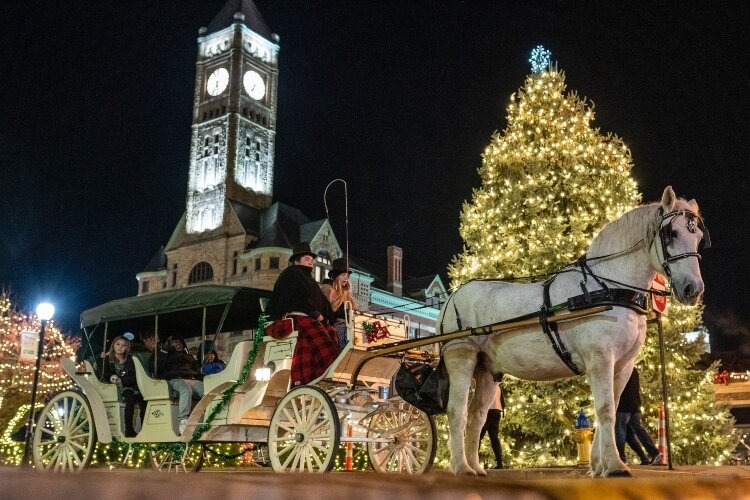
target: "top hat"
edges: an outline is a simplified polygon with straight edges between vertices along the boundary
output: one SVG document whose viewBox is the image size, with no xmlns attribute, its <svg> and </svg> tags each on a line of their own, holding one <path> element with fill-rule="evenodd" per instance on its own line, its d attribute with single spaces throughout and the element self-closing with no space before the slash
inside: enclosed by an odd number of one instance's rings
<svg viewBox="0 0 750 500">
<path fill-rule="evenodd" d="M 333 260 L 331 266 L 332 264 L 332 269 L 328 273 L 328 277 L 333 280 L 341 274 L 346 273 L 350 273 L 347 264 L 347 258 L 339 258 Z"/>
<path fill-rule="evenodd" d="M 289 258 L 289 263 L 291 263 L 305 255 L 310 255 L 313 259 L 318 255 L 311 251 L 309 243 L 305 241 L 294 245 L 292 250 L 292 254 Z"/>
</svg>

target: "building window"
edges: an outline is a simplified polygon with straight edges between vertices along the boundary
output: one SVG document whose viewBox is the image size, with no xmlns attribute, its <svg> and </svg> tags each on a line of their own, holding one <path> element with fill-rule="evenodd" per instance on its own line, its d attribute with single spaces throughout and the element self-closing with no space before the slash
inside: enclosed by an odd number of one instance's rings
<svg viewBox="0 0 750 500">
<path fill-rule="evenodd" d="M 173 265 L 171 286 L 174 287 L 176 286 L 177 276 L 177 265 L 176 263 Z"/>
<path fill-rule="evenodd" d="M 149 282 L 147 281 L 143 281 L 141 287 L 141 291 L 142 293 L 146 293 L 149 292 Z"/>
<path fill-rule="evenodd" d="M 269 268 L 272 269 L 279 269 L 279 257 L 271 257 L 270 259 L 270 263 Z"/>
<path fill-rule="evenodd" d="M 190 273 L 188 281 L 188 285 L 202 282 L 211 281 L 213 278 L 213 270 L 210 264 L 204 261 L 197 264 L 193 268 Z"/>
<path fill-rule="evenodd" d="M 233 253 L 233 267 L 232 274 L 235 275 L 237 274 L 238 262 L 238 253 L 239 252 L 235 251 Z"/>
<path fill-rule="evenodd" d="M 259 271 L 261 268 L 261 258 L 256 258 L 255 261 L 255 271 Z"/>
</svg>

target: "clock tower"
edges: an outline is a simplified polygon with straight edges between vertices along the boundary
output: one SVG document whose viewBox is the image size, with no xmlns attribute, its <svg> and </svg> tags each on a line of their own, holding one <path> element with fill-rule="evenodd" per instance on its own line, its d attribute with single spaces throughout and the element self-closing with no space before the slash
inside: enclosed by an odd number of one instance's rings
<svg viewBox="0 0 750 500">
<path fill-rule="evenodd" d="M 278 88 L 278 69 L 279 37 L 271 32 L 252 0 L 228 0 L 222 9 L 207 26 L 199 30 L 190 150 L 186 208 L 167 243 L 159 249 L 143 271 L 136 275 L 139 295 L 157 292 L 161 290 L 209 284 L 244 286 L 271 289 L 296 245 L 305 242 L 317 253 L 315 276 L 320 280 L 324 278 L 332 259 L 339 257 L 342 253 L 329 222 L 325 219 L 313 221 L 296 209 L 280 202 L 272 203 Z"/>
<path fill-rule="evenodd" d="M 269 206 L 272 198 L 277 96 L 279 37 L 270 31 L 252 0 L 230 0 L 208 26 L 199 30 L 193 112 L 185 232 L 192 237 L 215 236 L 215 232 L 224 225 L 229 213 L 228 200 L 261 210 Z"/>
</svg>

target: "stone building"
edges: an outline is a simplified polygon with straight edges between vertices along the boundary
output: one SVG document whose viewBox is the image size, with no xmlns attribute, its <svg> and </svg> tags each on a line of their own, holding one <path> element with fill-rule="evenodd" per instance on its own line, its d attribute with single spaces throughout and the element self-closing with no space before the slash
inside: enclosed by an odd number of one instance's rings
<svg viewBox="0 0 750 500">
<path fill-rule="evenodd" d="M 191 135 L 186 210 L 167 242 L 137 276 L 139 296 L 172 288 L 211 283 L 271 289 L 279 273 L 286 267 L 293 245 L 306 241 L 317 255 L 313 276 L 320 282 L 326 277 L 332 260 L 342 256 L 343 252 L 327 219 L 312 220 L 295 208 L 272 200 L 277 104 L 279 37 L 270 30 L 252 0 L 230 0 L 206 27 L 199 30 Z M 405 314 L 413 325 L 413 336 L 433 333 L 437 310 L 434 297 L 442 297 L 446 290 L 437 274 L 413 282 L 402 275 L 402 250 L 397 247 L 388 247 L 387 274 L 372 271 L 378 266 L 359 265 L 352 259 L 352 285 L 361 309 L 371 309 L 388 316 L 401 317 Z"/>
</svg>

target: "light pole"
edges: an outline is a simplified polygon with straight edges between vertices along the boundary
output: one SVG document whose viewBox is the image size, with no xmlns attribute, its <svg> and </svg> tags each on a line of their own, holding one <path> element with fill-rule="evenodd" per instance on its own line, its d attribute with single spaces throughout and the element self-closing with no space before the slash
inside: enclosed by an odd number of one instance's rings
<svg viewBox="0 0 750 500">
<path fill-rule="evenodd" d="M 36 363 L 32 387 L 31 400 L 24 445 L 24 451 L 21 466 L 26 467 L 30 466 L 29 461 L 30 450 L 33 432 L 36 398 L 41 363 L 41 359 L 43 354 L 45 327 L 47 322 L 51 319 L 54 314 L 55 309 L 53 305 L 48 303 L 39 303 L 36 308 L 36 314 L 41 323 L 36 358 Z"/>
</svg>

